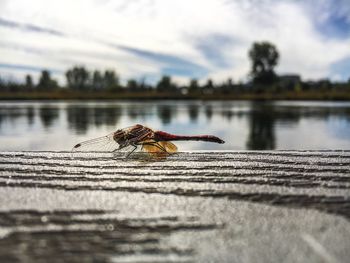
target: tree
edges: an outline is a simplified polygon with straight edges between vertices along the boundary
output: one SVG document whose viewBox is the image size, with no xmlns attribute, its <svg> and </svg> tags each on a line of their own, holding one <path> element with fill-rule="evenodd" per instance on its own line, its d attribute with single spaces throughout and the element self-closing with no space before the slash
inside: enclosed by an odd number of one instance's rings
<svg viewBox="0 0 350 263">
<path fill-rule="evenodd" d="M 6 84 L 4 80 L 3 82 L 3 80 L 0 75 L 0 89 L 2 90 L 6 88 Z"/>
<path fill-rule="evenodd" d="M 29 74 L 25 76 L 25 87 L 29 90 L 30 90 L 34 87 L 33 82 L 31 75 L 29 75 Z"/>
<path fill-rule="evenodd" d="M 256 84 L 261 84 L 265 85 L 268 84 L 272 84 L 276 79 L 276 75 L 273 68 L 277 65 L 279 57 L 279 53 L 274 45 L 268 42 L 264 41 L 265 42 L 257 42 L 253 43 L 252 47 L 249 52 L 249 56 L 252 62 L 251 76 L 253 77 L 253 82 Z"/>
<path fill-rule="evenodd" d="M 234 85 L 233 79 L 232 78 L 228 78 L 227 81 L 224 82 L 220 87 L 221 92 L 225 94 L 228 94 L 233 91 Z"/>
<path fill-rule="evenodd" d="M 139 81 L 136 81 L 137 87 L 137 89 L 141 91 L 146 91 L 144 90 L 150 89 L 150 86 L 146 84 L 146 80 L 145 82 L 146 78 L 145 77 L 141 77 Z"/>
<path fill-rule="evenodd" d="M 171 82 L 171 78 L 168 76 L 163 76 L 159 81 L 156 86 L 157 90 L 157 91 L 164 92 L 169 92 L 176 91 L 177 88 L 175 84 Z"/>
<path fill-rule="evenodd" d="M 2 80 L 1 75 L 0 78 L 0 91 L 4 90 L 8 87 L 7 86 L 5 82 L 5 81 Z"/>
<path fill-rule="evenodd" d="M 188 89 L 189 93 L 194 93 L 199 91 L 199 87 L 197 79 L 191 79 L 189 84 L 189 88 Z"/>
<path fill-rule="evenodd" d="M 57 88 L 58 85 L 56 81 L 52 79 L 51 78 L 50 72 L 48 70 L 44 70 L 41 72 L 41 76 L 39 77 L 39 81 L 37 86 L 39 90 L 51 90 Z"/>
<path fill-rule="evenodd" d="M 136 80 L 134 79 L 129 79 L 127 82 L 126 86 L 128 90 L 129 91 L 133 92 L 138 90 L 139 88 L 139 86 Z"/>
<path fill-rule="evenodd" d="M 105 88 L 103 77 L 100 71 L 96 70 L 93 72 L 92 83 L 93 89 L 97 90 L 101 90 Z"/>
<path fill-rule="evenodd" d="M 70 88 L 76 90 L 82 90 L 90 88 L 90 73 L 82 66 L 76 66 L 66 72 L 66 76 L 69 89 Z"/>
<path fill-rule="evenodd" d="M 110 90 L 115 90 L 119 88 L 120 87 L 119 82 L 119 78 L 115 71 L 111 70 L 106 70 L 103 77 L 105 87 Z"/>
<path fill-rule="evenodd" d="M 206 83 L 203 87 L 202 90 L 203 94 L 213 94 L 214 92 L 214 85 L 213 80 L 209 79 L 208 79 Z"/>
</svg>

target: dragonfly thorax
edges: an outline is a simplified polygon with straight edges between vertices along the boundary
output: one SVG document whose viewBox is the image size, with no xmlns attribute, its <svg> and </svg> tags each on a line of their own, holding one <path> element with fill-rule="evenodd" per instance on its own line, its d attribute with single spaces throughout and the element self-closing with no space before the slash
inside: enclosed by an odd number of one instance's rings
<svg viewBox="0 0 350 263">
<path fill-rule="evenodd" d="M 119 148 L 123 148 L 130 145 L 137 145 L 144 141 L 149 140 L 154 138 L 154 134 L 153 130 L 149 128 L 142 125 L 136 125 L 131 127 L 119 130 L 116 131 L 113 136 L 114 141 L 115 141 L 119 144 Z"/>
</svg>

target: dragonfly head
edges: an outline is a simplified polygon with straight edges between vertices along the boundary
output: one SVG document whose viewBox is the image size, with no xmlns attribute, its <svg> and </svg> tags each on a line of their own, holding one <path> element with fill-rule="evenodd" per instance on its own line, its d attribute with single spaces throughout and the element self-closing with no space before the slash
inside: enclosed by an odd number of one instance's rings
<svg viewBox="0 0 350 263">
<path fill-rule="evenodd" d="M 115 132 L 114 132 L 113 136 L 113 140 L 119 143 L 120 145 L 119 141 L 124 140 L 125 140 L 125 131 L 124 131 L 120 129 L 118 130 Z"/>
</svg>

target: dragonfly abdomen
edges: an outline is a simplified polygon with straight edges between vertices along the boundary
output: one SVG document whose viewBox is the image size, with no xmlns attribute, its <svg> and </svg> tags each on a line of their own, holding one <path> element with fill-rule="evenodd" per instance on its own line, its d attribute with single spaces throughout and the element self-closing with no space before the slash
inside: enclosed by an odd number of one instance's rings
<svg viewBox="0 0 350 263">
<path fill-rule="evenodd" d="M 221 144 L 225 142 L 221 139 L 215 136 L 211 135 L 203 135 L 191 136 L 177 135 L 171 134 L 164 132 L 160 131 L 156 131 L 155 133 L 154 131 L 154 139 L 157 141 L 203 141 L 219 143 Z"/>
</svg>

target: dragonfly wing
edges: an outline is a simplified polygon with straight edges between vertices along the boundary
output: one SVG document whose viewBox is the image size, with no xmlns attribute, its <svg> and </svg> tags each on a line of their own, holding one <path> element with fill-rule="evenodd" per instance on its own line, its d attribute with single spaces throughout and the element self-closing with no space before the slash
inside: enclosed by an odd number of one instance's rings
<svg viewBox="0 0 350 263">
<path fill-rule="evenodd" d="M 162 146 L 166 151 L 166 152 L 171 153 L 176 153 L 177 151 L 177 146 L 171 142 L 167 141 L 161 141 L 157 143 Z"/>
<path fill-rule="evenodd" d="M 128 153 L 136 151 L 135 152 L 141 151 L 140 150 L 140 146 L 136 145 L 137 146 L 132 145 L 128 145 L 124 147 L 119 149 L 118 147 L 118 151 L 122 152 L 126 152 Z"/>
<path fill-rule="evenodd" d="M 93 139 L 79 143 L 73 147 L 72 151 L 77 151 L 75 152 L 84 151 L 103 151 L 101 152 L 109 151 L 107 152 L 114 151 L 118 149 L 119 149 L 119 145 L 113 138 L 113 134 L 115 133 L 112 133 L 105 136 Z"/>
<path fill-rule="evenodd" d="M 142 150 L 145 152 L 149 153 L 152 156 L 158 159 L 164 159 L 169 155 L 176 152 L 177 151 L 177 147 L 173 143 L 164 141 L 158 142 L 152 140 L 148 140 L 148 141 L 143 142 L 142 146 Z"/>
</svg>

